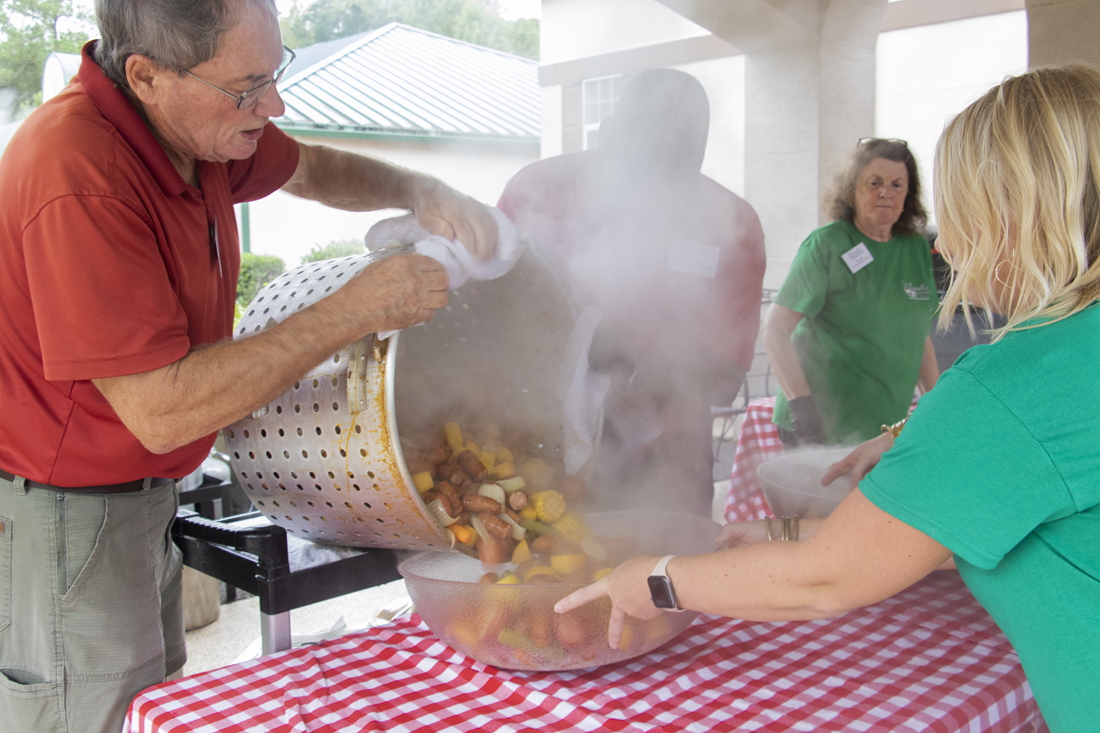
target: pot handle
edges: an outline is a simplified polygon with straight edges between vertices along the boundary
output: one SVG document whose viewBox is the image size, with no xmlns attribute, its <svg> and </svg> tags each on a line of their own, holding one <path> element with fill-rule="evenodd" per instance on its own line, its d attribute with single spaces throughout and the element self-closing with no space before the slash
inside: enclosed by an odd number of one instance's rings
<svg viewBox="0 0 1100 733">
<path fill-rule="evenodd" d="M 347 400 L 349 412 L 354 416 L 366 409 L 367 405 L 367 383 L 368 361 L 375 338 L 375 334 L 370 334 L 350 345 L 347 372 Z"/>
</svg>

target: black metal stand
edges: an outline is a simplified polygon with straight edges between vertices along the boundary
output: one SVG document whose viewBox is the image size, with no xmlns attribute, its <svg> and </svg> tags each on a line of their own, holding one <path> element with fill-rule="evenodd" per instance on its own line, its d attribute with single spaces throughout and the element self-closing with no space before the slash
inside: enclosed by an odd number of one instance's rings
<svg viewBox="0 0 1100 733">
<path fill-rule="evenodd" d="M 290 611 L 294 609 L 393 581 L 401 577 L 397 571 L 397 557 L 391 549 L 370 549 L 357 556 L 291 572 L 288 558 L 286 529 L 270 524 L 257 512 L 216 520 L 206 519 L 191 511 L 180 510 L 173 527 L 173 538 L 183 553 L 184 564 L 259 597 L 263 654 L 291 648 Z"/>
</svg>

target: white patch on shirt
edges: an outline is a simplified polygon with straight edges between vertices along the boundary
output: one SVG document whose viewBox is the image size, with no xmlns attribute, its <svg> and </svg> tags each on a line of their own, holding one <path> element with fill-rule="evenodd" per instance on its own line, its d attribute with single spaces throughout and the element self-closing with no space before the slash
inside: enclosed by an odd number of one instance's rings
<svg viewBox="0 0 1100 733">
<path fill-rule="evenodd" d="M 873 261 L 873 257 L 869 251 L 865 243 L 861 243 L 850 249 L 841 256 L 851 273 L 855 274 Z"/>
<path fill-rule="evenodd" d="M 720 249 L 716 246 L 687 241 L 674 241 L 670 247 L 666 263 L 666 269 L 676 272 L 710 278 L 715 278 L 720 255 Z"/>
<path fill-rule="evenodd" d="M 916 285 L 908 282 L 902 281 L 903 290 L 911 300 L 926 301 L 930 299 L 930 288 L 925 284 Z"/>
</svg>

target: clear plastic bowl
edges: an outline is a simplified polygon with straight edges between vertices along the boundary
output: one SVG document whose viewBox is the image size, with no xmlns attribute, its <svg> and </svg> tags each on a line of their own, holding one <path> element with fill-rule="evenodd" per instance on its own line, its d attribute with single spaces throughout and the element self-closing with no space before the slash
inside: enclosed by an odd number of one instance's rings
<svg viewBox="0 0 1100 733">
<path fill-rule="evenodd" d="M 821 486 L 820 482 L 830 465 L 842 459 L 851 452 L 851 448 L 834 449 L 815 449 L 796 451 L 768 460 L 759 466 L 758 473 L 767 503 L 776 516 L 796 516 L 802 518 L 818 518 L 828 516 L 848 494 L 850 489 L 850 474 L 845 474 L 826 486 Z"/>
<path fill-rule="evenodd" d="M 485 571 L 479 561 L 456 552 L 423 552 L 401 562 L 399 568 L 418 613 L 432 632 L 451 647 L 480 662 L 500 668 L 537 671 L 553 671 L 594 667 L 628 660 L 654 650 L 681 633 L 696 618 L 696 612 L 664 613 L 648 622 L 630 618 L 619 650 L 609 648 L 607 638 L 611 604 L 605 597 L 562 615 L 552 611 L 557 601 L 585 585 L 561 583 L 502 585 L 477 583 Z M 615 537 L 632 536 L 638 541 L 639 554 L 698 554 L 712 551 L 720 526 L 712 520 L 697 516 L 652 512 L 618 512 L 589 515 L 586 522 L 598 536 Z"/>
</svg>

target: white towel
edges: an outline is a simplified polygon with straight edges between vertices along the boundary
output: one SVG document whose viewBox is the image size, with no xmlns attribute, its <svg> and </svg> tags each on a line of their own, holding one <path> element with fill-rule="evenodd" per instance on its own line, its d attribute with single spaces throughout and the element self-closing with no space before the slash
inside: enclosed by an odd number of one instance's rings
<svg viewBox="0 0 1100 733">
<path fill-rule="evenodd" d="M 599 426 L 599 414 L 611 383 L 610 375 L 592 371 L 589 367 L 589 354 L 594 333 L 602 315 L 598 309 L 587 307 L 579 315 L 566 345 L 559 387 L 564 399 L 564 460 L 566 474 L 575 475 L 593 455 Z"/>
<path fill-rule="evenodd" d="M 485 206 L 497 225 L 497 247 L 494 255 L 487 263 L 476 260 L 466 247 L 457 239 L 452 241 L 430 233 L 421 226 L 413 214 L 380 221 L 370 228 L 365 238 L 367 250 L 376 251 L 413 245 L 416 252 L 434 258 L 443 265 L 450 279 L 450 289 L 458 289 L 469 280 L 486 280 L 495 279 L 509 272 L 524 252 L 530 236 L 518 234 L 511 220 L 495 207 Z"/>
<path fill-rule="evenodd" d="M 440 236 L 431 234 L 419 224 L 414 215 L 410 214 L 381 221 L 372 226 L 365 237 L 366 248 L 371 251 L 399 248 L 413 245 L 417 253 L 434 258 L 443 266 L 450 280 L 450 290 L 458 289 L 469 280 L 488 280 L 498 278 L 509 272 L 523 254 L 530 239 L 529 235 L 517 233 L 515 226 L 498 208 L 485 206 L 497 225 L 497 247 L 494 256 L 485 262 L 477 261 L 463 243 L 457 239 L 452 241 Z M 379 332 L 378 339 L 385 340 L 397 331 Z"/>
</svg>

